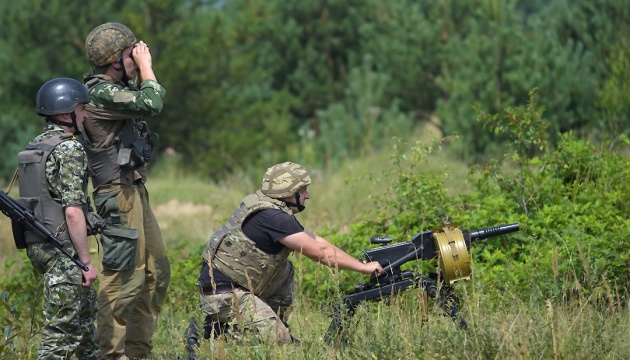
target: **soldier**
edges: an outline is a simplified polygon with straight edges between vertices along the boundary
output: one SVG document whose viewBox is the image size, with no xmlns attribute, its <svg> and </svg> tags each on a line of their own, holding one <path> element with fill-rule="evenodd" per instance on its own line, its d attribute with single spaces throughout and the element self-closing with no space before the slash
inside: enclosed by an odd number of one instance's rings
<svg viewBox="0 0 630 360">
<path fill-rule="evenodd" d="M 27 245 L 27 254 L 33 266 L 44 275 L 44 314 L 46 322 L 38 352 L 38 359 L 69 359 L 74 354 L 80 359 L 96 359 L 99 351 L 94 323 L 96 319 L 97 307 L 96 291 L 92 285 L 97 278 L 97 272 L 91 262 L 88 244 L 86 218 L 88 206 L 86 192 L 88 179 L 87 172 L 87 159 L 83 147 L 75 137 L 82 129 L 86 115 L 85 104 L 89 102 L 87 91 L 79 81 L 67 78 L 56 78 L 47 82 L 39 89 L 36 100 L 36 113 L 45 117 L 46 125 L 44 132 L 38 136 L 18 155 L 19 167 L 18 174 L 20 199 L 35 215 L 63 244 L 70 253 L 75 253 L 88 268 L 87 272 L 79 269 L 70 258 L 64 255 L 52 244 L 30 232 L 24 234 Z"/>
<path fill-rule="evenodd" d="M 286 162 L 270 167 L 263 176 L 261 189 L 245 197 L 230 219 L 212 235 L 203 253 L 204 260 L 199 279 L 201 310 L 208 315 L 211 323 L 205 326 L 216 332 L 231 331 L 235 328 L 253 330 L 261 339 L 280 343 L 295 342 L 286 325 L 288 311 L 292 303 L 294 289 L 293 266 L 287 257 L 293 251 L 298 251 L 312 260 L 328 266 L 369 274 L 383 272 L 379 262 L 361 262 L 321 237 L 304 229 L 294 215 L 305 209 L 305 202 L 310 196 L 307 188 L 311 183 L 310 176 L 300 164 Z M 195 324 L 191 323 L 186 335 L 188 342 L 197 340 Z"/>
<path fill-rule="evenodd" d="M 103 249 L 103 268 L 99 291 L 98 334 L 102 359 L 122 359 L 151 356 L 152 339 L 170 280 L 170 266 L 161 232 L 151 208 L 145 184 L 147 180 L 146 163 L 152 158 L 152 142 L 148 126 L 143 117 L 158 114 L 162 109 L 165 90 L 157 81 L 152 68 L 152 58 L 148 45 L 138 39 L 128 27 L 119 23 L 106 23 L 96 27 L 88 34 L 85 45 L 87 57 L 94 70 L 84 81 L 90 95 L 90 103 L 86 108 L 90 116 L 85 125 L 84 144 L 93 173 L 94 198 L 98 213 L 108 222 L 101 237 Z"/>
</svg>

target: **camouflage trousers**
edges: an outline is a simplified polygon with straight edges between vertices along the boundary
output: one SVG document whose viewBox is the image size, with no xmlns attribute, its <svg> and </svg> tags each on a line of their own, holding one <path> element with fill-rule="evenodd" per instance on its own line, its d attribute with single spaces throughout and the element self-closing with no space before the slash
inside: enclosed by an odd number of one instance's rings
<svg viewBox="0 0 630 360">
<path fill-rule="evenodd" d="M 103 270 L 100 277 L 100 287 L 98 295 L 98 337 L 101 350 L 100 359 L 114 359 L 124 354 L 130 357 L 145 357 L 150 355 L 152 350 L 152 338 L 170 280 L 170 265 L 162 235 L 156 219 L 150 207 L 148 193 L 143 185 L 121 187 L 117 185 L 100 186 L 94 194 L 95 205 L 100 216 L 107 221 L 101 239 L 103 250 Z"/>
<path fill-rule="evenodd" d="M 230 292 L 219 294 L 200 294 L 200 307 L 203 313 L 210 315 L 211 318 L 224 324 L 228 324 L 230 329 L 241 331 L 252 331 L 263 341 L 270 341 L 280 343 L 290 343 L 294 341 L 290 334 L 287 323 L 294 292 L 294 284 L 291 278 L 290 283 L 280 289 L 273 296 L 263 299 L 242 288 L 237 288 Z"/>
<path fill-rule="evenodd" d="M 96 359 L 99 350 L 94 323 L 97 315 L 97 299 L 96 292 L 93 287 L 86 288 L 82 286 L 82 274 L 80 270 L 69 258 L 62 254 L 50 243 L 29 244 L 27 254 L 33 265 L 38 271 L 44 275 L 44 315 L 46 323 L 42 333 L 42 338 L 38 353 L 38 359 L 70 359 L 73 354 L 79 359 Z"/>
</svg>

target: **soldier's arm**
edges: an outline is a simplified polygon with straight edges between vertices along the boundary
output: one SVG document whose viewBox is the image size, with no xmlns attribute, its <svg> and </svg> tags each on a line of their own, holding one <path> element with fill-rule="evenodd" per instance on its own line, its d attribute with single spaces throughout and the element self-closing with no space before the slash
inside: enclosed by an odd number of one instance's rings
<svg viewBox="0 0 630 360">
<path fill-rule="evenodd" d="M 315 261 L 331 267 L 336 267 L 340 269 L 350 270 L 363 273 L 370 274 L 377 270 L 378 273 L 382 272 L 382 268 L 378 262 L 364 263 L 353 257 L 321 237 L 311 233 L 305 230 L 305 231 L 290 235 L 278 241 L 290 249 L 300 252 L 309 258 Z"/>
<path fill-rule="evenodd" d="M 91 261 L 87 236 L 87 227 L 84 213 L 82 209 L 85 202 L 86 196 L 83 190 L 83 182 L 87 180 L 86 168 L 86 159 L 82 146 L 76 141 L 67 141 L 58 145 L 51 155 L 56 158 L 59 165 L 58 178 L 59 176 L 58 187 L 52 191 L 59 195 L 61 203 L 64 208 L 65 217 L 70 239 L 77 254 L 80 260 L 88 267 L 88 271 L 81 270 L 84 278 L 83 286 L 88 287 L 96 280 L 98 274 Z"/>
<path fill-rule="evenodd" d="M 89 288 L 99 275 L 91 262 L 87 237 L 87 228 L 84 214 L 81 206 L 70 206 L 65 209 L 66 224 L 67 225 L 71 241 L 80 260 L 88 267 L 88 271 L 82 271 L 84 280 L 83 285 Z"/>
<path fill-rule="evenodd" d="M 139 89 L 134 89 L 124 88 L 120 85 L 111 83 L 102 83 L 96 86 L 90 93 L 91 105 L 99 109 L 108 111 L 112 110 L 127 114 L 132 117 L 157 115 L 163 109 L 163 98 L 167 92 L 156 80 L 143 80 Z"/>
</svg>

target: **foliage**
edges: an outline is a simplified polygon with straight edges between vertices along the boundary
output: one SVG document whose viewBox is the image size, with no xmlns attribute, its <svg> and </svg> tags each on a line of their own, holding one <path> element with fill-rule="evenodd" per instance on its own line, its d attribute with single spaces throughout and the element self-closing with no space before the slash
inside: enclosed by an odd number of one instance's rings
<svg viewBox="0 0 630 360">
<path fill-rule="evenodd" d="M 38 86 L 52 77 L 66 76 L 79 78 L 90 70 L 83 52 L 84 37 L 94 26 L 110 20 L 128 24 L 139 38 L 150 44 L 156 75 L 167 90 L 164 112 L 149 121 L 153 130 L 161 135 L 158 150 L 174 150 L 183 159 L 184 171 L 220 181 L 231 174 L 250 173 L 261 163 L 274 163 L 290 159 L 323 165 L 332 159 L 364 156 L 352 142 L 337 150 L 330 132 L 349 131 L 349 118 L 368 125 L 373 119 L 360 105 L 367 93 L 357 91 L 358 78 L 378 77 L 378 100 L 366 106 L 383 109 L 377 123 L 387 129 L 405 130 L 401 121 L 436 119 L 445 134 L 467 135 L 449 147 L 469 162 L 491 157 L 506 139 L 484 130 L 474 121 L 473 104 L 498 115 L 526 99 L 529 89 L 538 87 L 552 134 L 572 129 L 579 135 L 592 134 L 603 139 L 625 132 L 623 92 L 624 54 L 630 7 L 624 0 L 532 1 L 508 1 L 490 0 L 422 2 L 407 0 L 384 1 L 324 0 L 307 2 L 291 0 L 249 1 L 104 0 L 97 3 L 87 2 L 71 7 L 61 0 L 23 2 L 12 0 L 0 2 L 0 63 L 7 71 L 0 84 L 0 93 L 5 101 L 0 109 L 1 134 L 19 134 L 0 145 L 4 153 L 13 153 L 38 132 L 37 118 L 31 111 Z M 0 168 L 0 177 L 8 180 L 17 161 L 13 157 Z"/>
<path fill-rule="evenodd" d="M 538 156 L 531 154 L 532 148 L 544 151 L 544 122 L 533 97 L 527 106 L 508 110 L 503 118 L 482 116 L 495 122 L 495 129 L 509 133 L 513 140 L 511 149 L 506 155 L 506 160 L 517 166 L 517 171 L 505 172 L 493 163 L 478 171 L 479 179 L 475 186 L 478 192 L 474 197 L 489 199 L 498 192 L 505 198 L 513 201 L 511 208 L 499 208 L 498 214 L 511 214 L 521 218 L 530 238 L 522 239 L 507 247 L 513 251 L 502 257 L 482 249 L 481 273 L 484 280 L 488 279 L 502 288 L 513 287 L 515 291 L 536 290 L 529 296 L 546 298 L 553 296 L 569 297 L 593 294 L 599 296 L 610 286 L 627 286 L 628 250 L 628 198 L 623 179 L 628 173 L 628 158 L 615 152 L 599 149 L 571 133 L 562 134 L 557 147 Z M 514 123 L 515 118 L 522 122 L 522 126 Z M 510 271 L 504 271 L 509 263 Z"/>
<path fill-rule="evenodd" d="M 9 112 L 5 113 L 0 110 L 0 129 L 4 129 L 0 135 L 0 142 L 7 154 L 16 154 L 24 148 L 28 142 L 32 140 L 33 136 L 39 129 L 43 129 L 44 120 L 31 113 L 22 111 L 26 113 L 21 116 Z M 14 161 L 3 161 L 0 165 L 0 178 L 11 179 L 17 170 L 17 156 L 13 156 Z M 19 123 L 17 119 L 21 118 L 30 118 L 34 121 L 27 123 Z M 12 109 L 8 111 L 19 111 L 19 109 Z M 5 159 L 10 158 L 5 156 Z"/>
<path fill-rule="evenodd" d="M 420 2 L 408 0 L 236 1 L 114 0 L 86 2 L 70 7 L 62 0 L 0 1 L 0 63 L 6 71 L 0 83 L 0 146 L 4 154 L 14 154 L 38 131 L 40 119 L 32 113 L 34 96 L 42 82 L 59 75 L 79 78 L 89 70 L 83 54 L 83 39 L 94 26 L 107 20 L 128 23 L 139 37 L 150 44 L 157 76 L 168 91 L 164 113 L 149 121 L 161 138 L 159 149 L 175 149 L 178 175 L 194 172 L 224 182 L 225 187 L 200 195 L 205 189 L 171 177 L 170 187 L 152 197 L 165 203 L 179 196 L 172 188 L 187 192 L 182 198 L 219 207 L 210 220 L 187 221 L 178 213 L 165 222 L 165 237 L 179 241 L 168 249 L 173 260 L 173 279 L 165 316 L 161 317 L 156 352 L 167 357 L 184 350 L 177 341 L 196 299 L 193 293 L 203 239 L 192 230 L 208 233 L 225 216 L 224 191 L 232 183 L 252 183 L 248 171 L 270 164 L 290 158 L 310 164 L 346 164 L 351 157 L 366 157 L 412 121 L 437 115 L 447 137 L 439 142 L 418 142 L 408 145 L 406 136 L 394 142 L 390 167 L 362 176 L 387 193 L 373 196 L 363 192 L 372 209 L 352 208 L 363 219 L 350 224 L 333 224 L 321 234 L 355 256 L 370 247 L 369 237 L 380 233 L 404 242 L 415 233 L 447 221 L 472 229 L 518 221 L 523 229 L 515 235 L 487 240 L 473 247 L 474 279 L 456 286 L 473 331 L 463 334 L 433 308 L 428 323 L 423 323 L 418 310 L 422 294 L 410 291 L 391 305 L 371 304 L 359 309 L 351 345 L 345 349 L 325 347 L 319 339 L 327 324 L 328 302 L 337 301 L 350 284 L 367 280 L 363 275 L 338 271 L 295 257 L 299 294 L 291 330 L 311 341 L 300 347 L 277 348 L 212 340 L 205 350 L 208 357 L 223 354 L 227 358 L 433 358 L 437 357 L 502 358 L 531 357 L 628 357 L 627 270 L 630 265 L 627 177 L 628 173 L 628 38 L 629 2 L 622 0 L 499 1 L 491 0 Z M 18 352 L 31 354 L 40 324 L 38 283 L 29 269 L 2 279 L 3 301 L 0 314 L 5 335 L 0 347 L 1 355 Z M 463 183 L 452 184 L 454 168 L 432 164 L 445 149 L 467 160 L 480 160 Z M 15 156 L 0 166 L 0 177 L 8 179 L 15 169 Z M 342 208 L 345 193 L 338 190 L 328 206 Z M 434 263 L 408 265 L 428 268 Z"/>
<path fill-rule="evenodd" d="M 388 108 L 383 108 L 382 104 L 383 94 L 389 83 L 387 76 L 371 70 L 371 58 L 367 56 L 361 68 L 353 68 L 349 74 L 350 84 L 346 92 L 346 97 L 344 103 L 332 103 L 324 110 L 317 112 L 321 131 L 315 139 L 315 152 L 328 166 L 337 164 L 344 159 L 365 156 L 389 143 L 392 136 L 402 136 L 407 134 L 411 128 L 412 118 L 399 110 L 395 102 Z"/>
<path fill-rule="evenodd" d="M 488 239 L 473 248 L 477 278 L 491 291 L 508 291 L 529 296 L 535 301 L 552 297 L 569 298 L 593 295 L 600 297 L 612 286 L 628 286 L 625 274 L 630 263 L 630 253 L 628 249 L 628 197 L 623 179 L 629 174 L 628 158 L 618 153 L 600 149 L 570 133 L 559 135 L 557 147 L 550 146 L 547 120 L 543 116 L 543 108 L 538 104 L 536 91 L 532 89 L 527 105 L 507 108 L 502 116 L 478 112 L 479 121 L 485 123 L 495 134 L 507 137 L 509 149 L 503 158 L 472 169 L 467 185 L 469 189 L 454 197 L 447 196 L 445 185 L 449 171 L 427 173 L 422 170 L 430 154 L 441 149 L 441 144 L 424 145 L 418 142 L 407 151 L 399 142 L 392 158 L 392 166 L 381 175 L 395 181 L 389 192 L 375 198 L 375 209 L 371 218 L 353 225 L 351 236 L 330 236 L 341 247 L 354 254 L 366 248 L 364 239 L 376 234 L 386 234 L 399 241 L 408 241 L 414 234 L 451 220 L 464 228 L 477 228 L 519 222 L 524 231 L 508 237 Z M 359 278 L 352 274 L 341 274 L 341 284 Z M 315 287 L 314 279 L 305 279 L 305 289 Z M 451 144 L 454 138 L 444 142 Z"/>
<path fill-rule="evenodd" d="M 265 19 L 275 7 L 261 3 L 243 2 L 236 15 L 231 8 L 222 10 L 209 6 L 189 10 L 189 21 L 178 21 L 161 33 L 160 38 L 165 45 L 161 61 L 172 66 L 160 76 L 169 92 L 168 97 L 175 96 L 176 101 L 168 101 L 169 110 L 161 116 L 178 118 L 176 122 L 155 122 L 155 129 L 161 135 L 161 146 L 171 148 L 184 156 L 184 170 L 199 172 L 214 179 L 224 178 L 226 174 L 245 169 L 255 163 L 272 163 L 274 158 L 285 158 L 285 150 L 274 146 L 284 138 L 289 128 L 287 106 L 293 101 L 285 92 L 272 89 L 269 63 L 274 61 L 272 54 L 265 56 L 265 46 L 254 47 L 266 31 Z M 180 39 L 176 42 L 168 43 L 172 38 Z M 182 74 L 196 74 L 191 77 Z M 179 100 L 178 94 L 185 94 Z"/>
<path fill-rule="evenodd" d="M 435 78 L 440 72 L 447 55 L 443 50 L 443 42 L 447 32 L 442 16 L 449 6 L 444 2 L 438 3 L 410 1 L 390 1 L 372 0 L 369 8 L 375 13 L 373 21 L 366 22 L 359 28 L 361 48 L 361 52 L 356 55 L 355 62 L 362 62 L 361 56 L 369 56 L 373 58 L 373 68 L 390 78 L 384 90 L 384 101 L 398 100 L 400 109 L 404 112 L 417 112 L 419 117 L 426 117 L 427 113 L 435 109 L 437 99 L 441 96 L 442 91 L 435 82 Z"/>
<path fill-rule="evenodd" d="M 186 246 L 183 242 L 181 245 L 171 250 L 169 254 L 169 258 L 179 260 L 171 262 L 171 283 L 178 285 L 170 287 L 168 294 L 168 298 L 191 311 L 196 305 L 197 298 L 190 295 L 197 293 L 198 289 L 195 285 L 196 279 L 199 275 L 202 263 L 202 259 L 201 255 L 205 246 L 199 245 L 192 248 L 186 249 L 186 254 L 182 254 Z"/>
<path fill-rule="evenodd" d="M 625 40 L 624 44 L 614 51 L 609 63 L 611 75 L 604 85 L 599 95 L 598 101 L 602 114 L 599 126 L 604 129 L 602 135 L 607 135 L 611 139 L 611 145 L 615 145 L 619 139 L 624 136 L 628 137 L 628 129 L 630 129 L 630 98 L 630 48 L 627 44 L 629 40 Z"/>
<path fill-rule="evenodd" d="M 417 142 L 408 147 L 402 139 L 395 141 L 390 165 L 374 174 L 360 175 L 371 181 L 374 188 L 388 188 L 386 193 L 373 196 L 371 209 L 349 229 L 330 229 L 322 233 L 352 255 L 370 247 L 368 236 L 382 234 L 403 242 L 415 233 L 446 221 L 452 221 L 464 228 L 472 229 L 519 221 L 522 230 L 514 235 L 486 240 L 473 246 L 474 276 L 472 281 L 455 284 L 463 314 L 472 328 L 463 333 L 430 301 L 427 321 L 422 318 L 423 295 L 420 290 L 410 290 L 390 302 L 362 304 L 353 320 L 348 347 L 328 347 L 321 340 L 329 323 L 330 303 L 337 302 L 352 283 L 366 281 L 365 275 L 330 269 L 298 256 L 294 258 L 298 294 L 290 321 L 292 333 L 304 341 L 302 346 L 277 346 L 257 343 L 246 336 L 241 342 L 222 339 L 203 341 L 200 356 L 227 358 L 379 358 L 385 356 L 400 358 L 470 357 L 499 358 L 530 357 L 588 357 L 595 351 L 602 356 L 626 358 L 630 351 L 626 339 L 628 325 L 627 288 L 628 249 L 627 194 L 622 186 L 628 173 L 627 158 L 604 147 L 600 148 L 569 133 L 560 135 L 557 147 L 547 143 L 544 112 L 534 92 L 530 92 L 530 101 L 525 105 L 507 109 L 503 115 L 476 112 L 480 122 L 510 142 L 504 159 L 473 169 L 459 195 L 449 195 L 445 183 L 450 180 L 452 170 L 441 163 L 435 171 L 436 155 L 459 139 L 447 138 L 440 142 Z M 185 354 L 181 335 L 196 307 L 197 293 L 193 285 L 199 270 L 199 255 L 206 241 L 194 235 L 198 222 L 179 205 L 173 207 L 173 219 L 160 215 L 172 262 L 172 282 L 154 342 L 154 351 L 158 357 L 175 358 Z M 10 279 L 3 278 L 1 286 L 10 294 L 8 303 L 14 302 L 13 310 L 1 310 L 5 328 L 9 323 L 15 335 L 17 325 L 34 324 L 27 317 L 39 318 L 39 303 L 22 297 L 33 296 L 38 286 L 32 273 L 23 270 Z M 204 182 L 165 176 L 164 184 L 151 189 L 160 204 L 169 204 L 172 197 L 227 207 L 220 199 L 241 196 L 243 189 L 202 187 Z M 4 354 L 34 352 L 33 332 L 5 339 Z M 226 219 L 210 218 L 204 213 L 201 222 L 219 223 Z M 346 204 L 345 194 L 336 190 L 335 201 Z M 20 320 L 5 315 L 20 312 Z M 433 267 L 434 263 L 408 265 Z M 15 344 L 11 351 L 7 339 Z M 233 189 L 238 195 L 225 194 Z M 614 149 L 622 149 L 622 142 Z"/>
<path fill-rule="evenodd" d="M 39 334 L 44 325 L 43 314 L 41 310 L 41 304 L 43 297 L 43 282 L 35 269 L 31 267 L 22 270 L 8 279 L 2 279 L 1 284 L 2 291 L 0 295 L 0 327 L 3 331 L 3 336 L 0 342 L 0 357 L 7 358 L 12 354 L 29 359 L 31 348 L 34 343 L 33 339 Z M 12 266 L 11 261 L 4 266 Z"/>
</svg>

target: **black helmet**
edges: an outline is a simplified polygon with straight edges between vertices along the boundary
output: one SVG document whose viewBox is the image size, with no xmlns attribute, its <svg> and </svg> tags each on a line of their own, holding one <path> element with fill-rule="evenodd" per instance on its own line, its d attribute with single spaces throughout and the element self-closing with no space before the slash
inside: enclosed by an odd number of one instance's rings
<svg viewBox="0 0 630 360">
<path fill-rule="evenodd" d="M 78 104 L 82 104 L 89 103 L 89 97 L 86 88 L 77 80 L 69 78 L 55 78 L 42 85 L 37 94 L 36 103 L 36 110 L 37 114 L 42 116 L 59 114 L 72 113 Z"/>
</svg>

